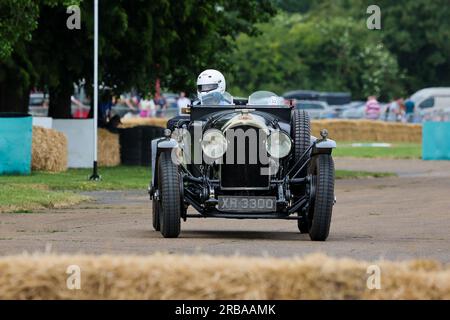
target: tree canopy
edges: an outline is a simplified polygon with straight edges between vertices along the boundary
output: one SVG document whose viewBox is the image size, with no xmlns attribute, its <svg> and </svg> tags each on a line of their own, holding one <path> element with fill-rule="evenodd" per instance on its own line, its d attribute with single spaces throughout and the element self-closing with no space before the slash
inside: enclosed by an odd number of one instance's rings
<svg viewBox="0 0 450 320">
<path fill-rule="evenodd" d="M 145 93 L 154 87 L 155 80 L 159 78 L 163 87 L 172 90 L 194 90 L 195 75 L 205 68 L 217 68 L 223 71 L 234 95 L 244 95 L 259 89 L 268 89 L 281 93 L 291 89 L 350 90 L 355 98 L 362 98 L 370 94 L 376 94 L 388 99 L 400 95 L 405 96 L 423 87 L 450 86 L 450 7 L 447 0 L 397 0 L 379 0 L 377 4 L 381 10 L 382 30 L 368 30 L 366 26 L 368 0 L 218 0 L 214 1 L 196 0 L 109 0 L 100 2 L 100 81 L 115 88 L 118 93 L 132 89 Z M 90 89 L 92 81 L 93 25 L 93 0 L 1 0 L 0 5 L 0 111 L 27 111 L 29 90 L 35 86 L 48 89 L 51 96 L 50 116 L 58 117 L 70 117 L 70 97 L 74 82 L 84 78 Z M 69 30 L 66 26 L 67 14 L 66 9 L 69 4 L 78 4 L 81 8 L 81 30 Z"/>
<path fill-rule="evenodd" d="M 398 96 L 406 96 L 424 87 L 439 86 L 450 86 L 450 8 L 448 0 L 429 1 L 425 0 L 400 0 L 396 1 L 382 0 L 376 2 L 381 11 L 381 30 L 368 30 L 366 24 L 368 7 L 374 1 L 360 0 L 277 0 L 276 3 L 282 12 L 271 21 L 257 26 L 262 33 L 255 39 L 241 34 L 235 43 L 237 48 L 231 59 L 235 62 L 233 72 L 233 89 L 239 94 L 245 94 L 261 88 L 271 89 L 281 93 L 290 89 L 347 90 L 352 92 L 354 98 L 362 98 L 370 94 L 377 94 L 386 100 Z"/>
<path fill-rule="evenodd" d="M 194 87 L 195 75 L 207 67 L 225 67 L 229 62 L 226 56 L 232 49 L 231 40 L 241 33 L 251 34 L 255 32 L 255 23 L 267 20 L 276 11 L 270 0 L 250 0 L 245 2 L 234 0 L 205 1 L 201 0 L 160 0 L 156 1 L 136 0 L 109 0 L 100 2 L 100 80 L 120 92 L 134 88 L 144 93 L 149 91 L 156 78 L 160 77 L 163 86 L 174 90 Z M 66 6 L 74 2 L 51 0 L 43 1 L 31 0 L 21 1 L 8 0 L 3 4 L 8 10 L 2 12 L 6 18 L 2 18 L 1 25 L 8 25 L 9 29 L 5 30 L 0 43 L 2 55 L 0 78 L 0 110 L 26 110 L 29 89 L 35 85 L 48 87 L 51 97 L 50 114 L 56 117 L 70 117 L 70 97 L 73 82 L 83 78 L 91 84 L 93 25 L 93 0 L 80 0 L 82 20 L 81 30 L 70 30 L 66 28 Z M 23 10 L 26 2 L 32 10 L 28 12 L 22 24 L 14 24 L 14 15 Z"/>
<path fill-rule="evenodd" d="M 369 34 L 364 25 L 359 24 L 352 18 L 333 17 L 325 20 L 319 19 L 308 19 L 301 15 L 296 14 L 292 15 L 280 14 L 270 23 L 260 25 L 261 34 L 256 39 L 242 34 L 236 41 L 237 49 L 232 58 L 235 62 L 232 81 L 233 87 L 232 92 L 245 95 L 257 89 L 268 89 L 280 94 L 287 90 L 302 89 L 310 89 L 328 91 L 351 91 L 356 93 L 356 98 L 361 98 L 370 94 L 375 94 L 379 95 L 385 92 L 400 89 L 395 87 L 399 76 L 399 69 L 395 57 L 377 39 L 375 34 Z"/>
<path fill-rule="evenodd" d="M 0 3 L 0 62 L 10 57 L 16 45 L 21 42 L 31 40 L 33 31 L 38 27 L 37 19 L 40 11 L 39 8 L 39 2 L 31 0 L 2 0 Z M 71 1 L 69 0 L 42 0 L 40 3 L 53 7 L 57 5 L 63 5 L 68 6 L 74 4 L 79 4 L 78 0 Z"/>
</svg>

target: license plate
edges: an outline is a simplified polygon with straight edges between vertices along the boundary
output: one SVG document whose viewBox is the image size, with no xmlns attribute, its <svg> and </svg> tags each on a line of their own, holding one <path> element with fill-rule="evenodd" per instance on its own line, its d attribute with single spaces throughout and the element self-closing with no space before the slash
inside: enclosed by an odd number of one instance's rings
<svg viewBox="0 0 450 320">
<path fill-rule="evenodd" d="M 269 212 L 276 212 L 276 198 L 274 197 L 241 196 L 218 196 L 218 209 L 224 211 L 244 211 Z"/>
</svg>

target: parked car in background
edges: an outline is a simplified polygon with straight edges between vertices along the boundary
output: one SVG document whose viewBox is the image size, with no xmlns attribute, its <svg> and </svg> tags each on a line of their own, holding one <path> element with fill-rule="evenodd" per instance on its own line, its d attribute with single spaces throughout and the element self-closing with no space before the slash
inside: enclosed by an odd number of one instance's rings
<svg viewBox="0 0 450 320">
<path fill-rule="evenodd" d="M 71 95 L 71 113 L 73 118 L 78 119 L 84 119 L 88 118 L 90 110 L 90 101 L 83 97 L 73 95 L 72 97 Z"/>
<path fill-rule="evenodd" d="M 301 110 L 305 110 L 309 114 L 311 119 L 328 119 L 337 117 L 337 112 L 332 108 L 330 108 L 326 102 L 322 101 L 298 100 L 300 101 L 295 101 L 295 108 Z"/>
<path fill-rule="evenodd" d="M 418 91 L 411 96 L 410 100 L 414 102 L 415 108 L 415 118 L 420 121 L 427 120 L 431 118 L 435 115 L 446 113 L 445 111 L 450 107 L 450 87 L 440 87 L 436 88 L 426 88 Z"/>
<path fill-rule="evenodd" d="M 283 94 L 283 98 L 285 99 L 285 104 L 290 104 L 290 101 L 300 101 L 298 100 L 307 101 L 321 101 L 326 103 L 328 107 L 334 110 L 336 112 L 330 113 L 325 117 L 338 117 L 344 109 L 344 106 L 351 102 L 351 93 L 347 92 L 322 92 L 310 90 L 297 90 L 293 91 L 290 91 Z"/>
<path fill-rule="evenodd" d="M 347 106 L 345 110 L 343 110 L 341 114 L 341 118 L 348 119 L 363 119 L 365 116 L 365 102 L 363 101 L 356 101 L 352 102 Z"/>
<path fill-rule="evenodd" d="M 321 101 L 323 101 L 327 103 L 330 108 L 334 110 L 336 114 L 334 117 L 340 117 L 341 113 L 345 110 L 345 106 L 349 103 L 351 102 L 351 93 L 347 92 L 320 92 L 319 99 Z"/>
<path fill-rule="evenodd" d="M 46 117 L 48 114 L 48 106 L 49 100 L 45 93 L 39 92 L 35 92 L 37 93 L 31 93 L 29 97 L 29 114 L 35 117 Z"/>
<path fill-rule="evenodd" d="M 296 90 L 294 91 L 290 91 L 283 94 L 283 98 L 289 100 L 318 100 L 320 95 L 320 93 L 316 91 L 308 90 Z"/>
<path fill-rule="evenodd" d="M 320 92 L 319 96 L 319 100 L 324 101 L 330 106 L 342 106 L 347 104 L 351 102 L 351 93 L 349 92 Z"/>
<path fill-rule="evenodd" d="M 446 108 L 434 108 L 426 109 L 421 112 L 421 121 L 424 122 L 429 121 L 446 122 L 450 121 L 450 107 Z"/>
</svg>

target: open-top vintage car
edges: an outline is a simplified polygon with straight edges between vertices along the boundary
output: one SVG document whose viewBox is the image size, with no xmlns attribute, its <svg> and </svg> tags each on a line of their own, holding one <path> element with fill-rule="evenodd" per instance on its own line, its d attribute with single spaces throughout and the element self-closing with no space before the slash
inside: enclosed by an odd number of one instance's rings
<svg viewBox="0 0 450 320">
<path fill-rule="evenodd" d="M 170 121 L 164 137 L 152 141 L 152 179 L 149 189 L 150 197 L 153 202 L 153 228 L 160 231 L 164 237 L 177 237 L 180 232 L 181 219 L 194 218 L 280 219 L 297 220 L 300 233 L 309 233 L 311 239 L 322 241 L 328 237 L 334 201 L 334 164 L 331 154 L 337 143 L 327 137 L 327 131 L 322 129 L 320 139 L 310 135 L 310 118 L 304 110 L 295 110 L 283 104 L 283 99 L 270 92 L 258 91 L 247 99 L 232 100 L 231 96 L 207 99 L 200 105 L 191 106 L 188 111 L 190 115 Z M 189 214 L 187 210 L 190 205 L 199 213 Z M 227 99 L 231 104 L 218 103 Z"/>
</svg>

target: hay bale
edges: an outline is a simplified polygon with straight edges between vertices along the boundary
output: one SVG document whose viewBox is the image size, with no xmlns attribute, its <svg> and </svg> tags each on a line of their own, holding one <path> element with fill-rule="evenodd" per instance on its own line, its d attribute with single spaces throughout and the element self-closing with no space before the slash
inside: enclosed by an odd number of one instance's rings
<svg viewBox="0 0 450 320">
<path fill-rule="evenodd" d="M 433 261 L 391 262 L 383 261 L 372 263 L 347 259 L 336 259 L 321 255 L 311 255 L 301 258 L 278 259 L 274 258 L 254 258 L 248 257 L 188 256 L 155 254 L 150 256 L 85 256 L 25 255 L 0 258 L 0 299 L 239 299 L 435 299 L 450 299 L 450 267 Z M 81 290 L 68 290 L 66 284 L 68 276 L 66 269 L 72 265 L 80 266 L 81 273 Z M 367 288 L 368 267 L 375 264 L 380 267 L 381 275 L 381 290 L 371 290 Z"/>
<path fill-rule="evenodd" d="M 331 138 L 337 141 L 359 141 L 382 142 L 398 142 L 421 143 L 422 137 L 422 126 L 419 124 L 391 123 L 389 122 L 364 120 L 314 120 L 312 123 L 312 134 L 317 137 L 320 136 L 319 131 L 324 128 L 328 129 L 330 138 Z"/>
<path fill-rule="evenodd" d="M 159 127 L 166 128 L 167 123 L 168 119 L 164 118 L 129 118 L 127 119 L 123 119 L 121 120 L 122 124 L 119 128 L 130 128 L 138 126 L 155 126 Z"/>
<path fill-rule="evenodd" d="M 68 144 L 66 136 L 62 133 L 52 129 L 48 129 L 36 126 L 33 127 L 32 150 L 32 171 L 40 170 L 38 171 L 61 172 L 67 170 L 68 156 Z"/>
<path fill-rule="evenodd" d="M 99 166 L 107 166 L 105 167 L 117 166 L 121 164 L 120 157 L 120 153 L 119 134 L 112 133 L 105 129 L 98 129 L 98 160 Z"/>
<path fill-rule="evenodd" d="M 400 142 L 421 143 L 422 137 L 422 126 L 418 124 L 391 123 L 391 122 L 365 120 L 354 120 L 333 119 L 329 120 L 312 120 L 312 135 L 319 136 L 320 129 L 327 128 L 330 134 L 330 138 L 339 141 L 360 141 L 383 142 Z M 121 128 L 130 128 L 138 126 L 156 126 L 165 128 L 167 124 L 167 119 L 163 118 L 130 118 L 128 119 L 122 119 L 122 123 Z"/>
</svg>

